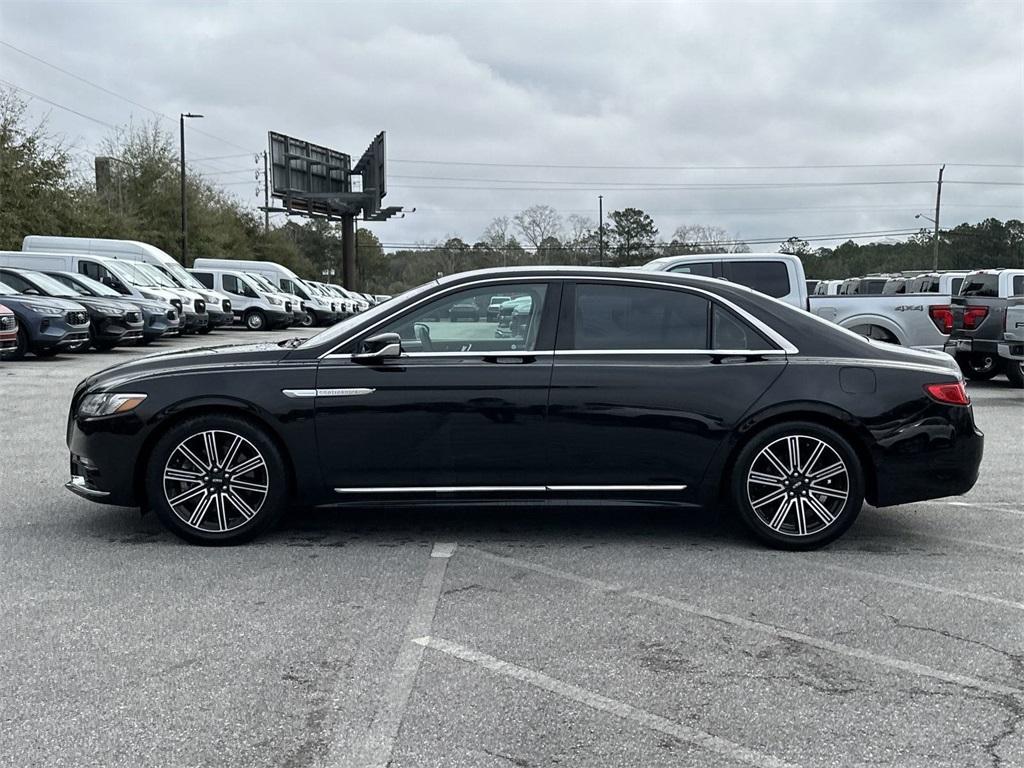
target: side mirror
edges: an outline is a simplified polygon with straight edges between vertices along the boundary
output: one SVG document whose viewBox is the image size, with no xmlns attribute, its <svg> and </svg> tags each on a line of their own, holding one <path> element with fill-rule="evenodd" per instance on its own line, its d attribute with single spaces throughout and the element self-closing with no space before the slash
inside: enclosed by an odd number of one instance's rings
<svg viewBox="0 0 1024 768">
<path fill-rule="evenodd" d="M 383 333 L 363 340 L 360 351 L 352 355 L 352 360 L 363 361 L 368 361 L 399 358 L 402 354 L 401 337 L 396 333 Z"/>
</svg>

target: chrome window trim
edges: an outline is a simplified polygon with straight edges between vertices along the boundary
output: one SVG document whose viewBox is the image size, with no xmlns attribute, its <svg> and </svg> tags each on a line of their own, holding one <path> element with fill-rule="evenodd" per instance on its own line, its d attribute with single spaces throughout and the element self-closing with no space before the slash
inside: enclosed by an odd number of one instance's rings
<svg viewBox="0 0 1024 768">
<path fill-rule="evenodd" d="M 489 278 L 452 285 L 450 289 L 423 297 L 401 310 L 402 314 L 424 303 L 469 287 L 497 283 L 506 283 L 510 280 L 529 283 L 555 280 L 581 282 L 598 281 L 618 283 L 623 282 L 641 286 L 660 286 L 698 294 L 721 303 L 737 314 L 780 348 L 774 351 L 786 354 L 798 354 L 798 348 L 774 329 L 728 299 L 704 289 L 660 280 L 631 278 L 626 272 L 623 276 L 565 275 L 539 273 L 526 277 L 521 281 L 517 278 Z M 318 359 L 332 358 L 351 359 L 351 354 L 335 354 L 335 350 L 343 346 L 362 334 L 369 332 L 392 320 L 397 315 L 393 313 L 371 325 L 361 329 L 347 337 L 319 356 Z M 522 350 L 513 354 L 539 354 L 537 350 Z M 651 353 L 659 350 L 623 350 L 623 352 Z M 407 353 L 411 355 L 448 355 L 452 353 Z M 697 353 L 714 353 L 710 350 L 688 350 Z M 500 351 L 496 350 L 480 354 L 494 355 Z M 576 352 L 581 350 L 559 350 Z"/>
<path fill-rule="evenodd" d="M 449 352 L 403 352 L 400 359 L 409 358 L 451 358 L 522 357 L 547 357 L 595 355 L 599 356 L 616 355 L 669 355 L 712 356 L 785 356 L 787 352 L 778 349 L 760 350 L 734 349 L 639 349 L 596 349 L 592 350 L 558 350 L 524 351 L 517 350 L 501 351 L 496 350 L 486 352 L 473 350 Z M 348 355 L 337 355 L 336 358 L 348 358 Z"/>
<path fill-rule="evenodd" d="M 682 491 L 688 487 L 684 484 L 607 484 L 605 485 L 534 485 L 512 486 L 407 486 L 385 487 L 340 487 L 333 489 L 337 494 L 389 493 L 468 493 L 491 492 L 578 492 L 631 491 Z"/>
</svg>

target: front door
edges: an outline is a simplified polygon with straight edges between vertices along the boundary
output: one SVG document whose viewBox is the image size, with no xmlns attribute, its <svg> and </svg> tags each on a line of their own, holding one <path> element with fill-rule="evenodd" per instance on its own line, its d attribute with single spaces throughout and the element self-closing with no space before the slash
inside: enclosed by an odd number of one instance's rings
<svg viewBox="0 0 1024 768">
<path fill-rule="evenodd" d="M 669 287 L 582 280 L 564 289 L 549 404 L 549 433 L 553 486 L 596 490 L 678 490 L 681 486 L 696 489 L 716 448 L 755 401 L 782 372 L 787 358 L 747 321 L 707 294 Z"/>
<path fill-rule="evenodd" d="M 454 289 L 443 296 L 414 307 L 366 331 L 343 350 L 320 360 L 316 391 L 317 439 L 324 480 L 341 495 L 357 489 L 395 489 L 403 492 L 482 489 L 525 490 L 544 486 L 547 476 L 545 425 L 555 323 L 561 283 L 505 280 Z M 389 331 L 402 335 L 403 355 L 397 359 L 360 362 L 351 357 L 365 339 Z M 486 316 L 490 297 L 497 294 L 512 296 L 517 303 L 514 322 L 503 328 Z"/>
</svg>

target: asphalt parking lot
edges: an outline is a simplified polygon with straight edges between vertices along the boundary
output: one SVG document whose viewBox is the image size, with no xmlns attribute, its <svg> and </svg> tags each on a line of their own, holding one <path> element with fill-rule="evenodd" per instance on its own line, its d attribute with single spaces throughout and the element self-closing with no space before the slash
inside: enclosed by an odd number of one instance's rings
<svg viewBox="0 0 1024 768">
<path fill-rule="evenodd" d="M 720 512 L 595 506 L 320 510 L 292 515 L 283 528 L 247 547 L 210 549 L 186 546 L 136 510 L 97 506 L 66 492 L 65 418 L 72 390 L 82 377 L 107 365 L 160 349 L 294 336 L 296 331 L 255 335 L 238 330 L 138 349 L 0 364 L 0 679 L 0 763 L 21 766 L 514 766 L 1024 766 L 1024 394 L 1001 379 L 968 385 L 987 446 L 979 484 L 965 497 L 877 510 L 867 507 L 847 536 L 820 552 L 784 553 L 762 549 Z"/>
</svg>

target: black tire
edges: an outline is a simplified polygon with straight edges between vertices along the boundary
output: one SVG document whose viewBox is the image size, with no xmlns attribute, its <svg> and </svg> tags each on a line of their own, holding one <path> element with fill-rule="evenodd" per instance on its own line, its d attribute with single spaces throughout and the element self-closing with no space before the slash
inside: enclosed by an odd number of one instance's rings
<svg viewBox="0 0 1024 768">
<path fill-rule="evenodd" d="M 207 326 L 203 327 L 198 330 L 198 334 L 205 335 L 210 333 L 212 329 L 208 324 Z"/>
<path fill-rule="evenodd" d="M 260 310 L 248 310 L 243 317 L 243 321 L 247 329 L 251 331 L 262 331 L 267 329 L 267 319 L 265 314 Z"/>
<path fill-rule="evenodd" d="M 95 341 L 91 344 L 97 351 L 102 352 L 109 352 L 117 346 L 118 342 L 114 341 Z"/>
<path fill-rule="evenodd" d="M 313 327 L 316 322 L 314 317 L 312 313 L 306 310 L 303 314 L 299 323 L 300 327 L 306 328 Z"/>
<path fill-rule="evenodd" d="M 958 356 L 957 360 L 964 375 L 969 379 L 977 381 L 990 380 L 1000 373 L 1002 368 L 1002 360 L 994 354 L 974 354 Z"/>
<path fill-rule="evenodd" d="M 33 349 L 33 353 L 38 357 L 43 358 L 48 358 L 55 357 L 60 351 L 57 346 L 51 346 L 49 347 Z"/>
<path fill-rule="evenodd" d="M 145 336 L 135 341 L 138 346 L 147 346 L 152 343 L 156 339 L 153 337 L 147 337 Z"/>
<path fill-rule="evenodd" d="M 29 348 L 27 332 L 24 328 L 19 325 L 16 338 L 16 343 L 14 348 L 0 354 L 3 360 L 18 360 L 23 359 Z"/>
<path fill-rule="evenodd" d="M 811 422 L 789 422 L 772 426 L 753 436 L 741 450 L 734 464 L 729 486 L 732 504 L 747 527 L 759 540 L 773 548 L 795 550 L 815 549 L 835 540 L 851 527 L 860 512 L 864 499 L 863 469 L 856 452 L 846 439 L 830 428 Z M 805 465 L 793 474 L 794 463 L 790 448 L 792 437 L 797 439 L 796 462 Z M 764 452 L 768 448 L 781 464 L 773 465 Z M 823 475 L 819 480 L 808 482 L 815 474 Z M 781 482 L 769 482 L 767 478 L 778 478 Z M 815 504 L 824 511 L 819 516 Z M 819 443 L 825 446 L 816 454 Z M 834 471 L 841 464 L 842 471 Z"/>
<path fill-rule="evenodd" d="M 1024 361 L 1016 360 L 1005 360 L 1004 367 L 1007 378 L 1012 386 L 1016 388 L 1024 388 Z"/>
<path fill-rule="evenodd" d="M 146 493 L 148 502 L 166 528 L 184 540 L 194 544 L 217 546 L 235 545 L 249 541 L 273 527 L 287 509 L 289 492 L 284 460 L 275 442 L 262 429 L 243 418 L 231 415 L 207 415 L 190 419 L 175 426 L 159 439 L 152 452 L 145 470 Z M 183 443 L 200 461 L 209 462 L 209 453 L 204 451 L 207 436 L 203 433 L 215 433 L 215 450 L 223 466 L 205 470 L 178 450 Z M 166 469 L 179 474 L 184 472 L 203 473 L 201 480 L 182 480 L 164 477 Z M 261 457 L 263 462 L 255 469 L 232 477 L 229 469 L 251 463 Z M 266 485 L 266 491 L 245 490 L 232 483 L 243 483 L 249 486 Z M 235 451 L 231 450 L 236 437 L 242 439 Z M 242 513 L 242 506 L 248 506 L 252 516 Z M 170 501 L 187 497 L 173 507 Z M 229 501 L 231 494 L 242 503 Z M 194 515 L 193 522 L 185 519 L 185 515 Z"/>
</svg>

